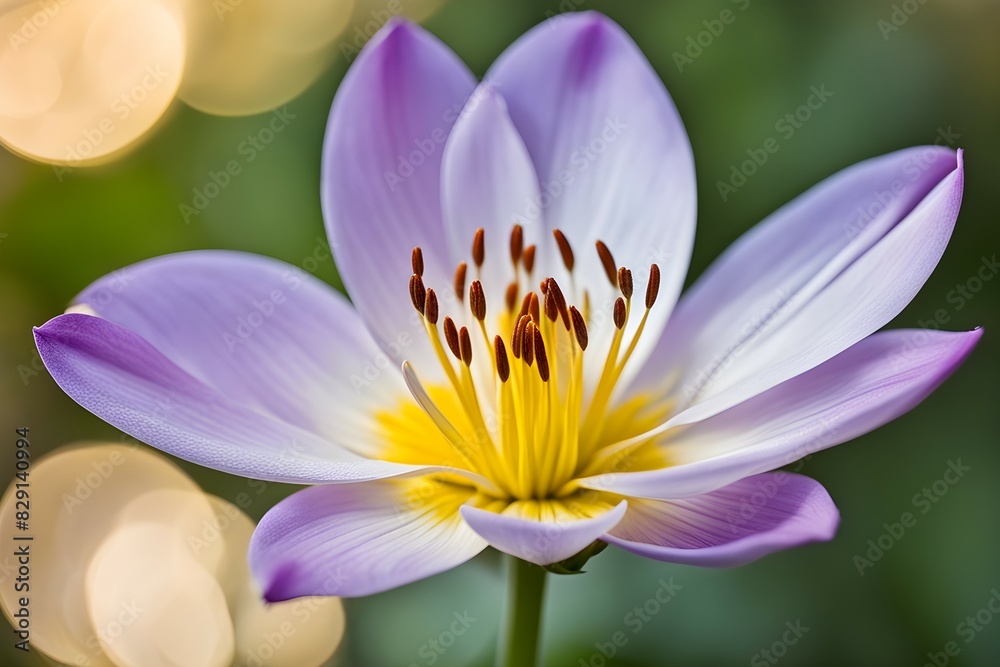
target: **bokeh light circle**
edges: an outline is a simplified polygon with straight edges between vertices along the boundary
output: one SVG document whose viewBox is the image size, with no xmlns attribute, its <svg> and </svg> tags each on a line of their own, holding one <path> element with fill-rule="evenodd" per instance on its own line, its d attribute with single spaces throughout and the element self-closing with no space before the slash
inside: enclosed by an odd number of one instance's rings
<svg viewBox="0 0 1000 667">
<path fill-rule="evenodd" d="M 186 42 L 184 25 L 175 10 L 158 0 L 53 0 L 47 3 L 8 3 L 0 20 L 0 33 L 8 37 L 0 43 L 0 142 L 22 156 L 40 161 L 75 167 L 98 163 L 134 143 L 163 116 L 176 95 L 184 69 Z"/>
</svg>

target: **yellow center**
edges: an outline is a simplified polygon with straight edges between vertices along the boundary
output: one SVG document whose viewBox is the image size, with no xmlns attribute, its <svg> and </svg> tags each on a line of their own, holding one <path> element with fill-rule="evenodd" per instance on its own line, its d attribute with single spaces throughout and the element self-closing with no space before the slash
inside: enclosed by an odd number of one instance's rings
<svg viewBox="0 0 1000 667">
<path fill-rule="evenodd" d="M 635 438 L 664 420 L 667 407 L 641 395 L 619 404 L 611 403 L 612 394 L 636 346 L 657 295 L 660 269 L 653 264 L 640 322 L 629 340 L 625 335 L 627 322 L 634 316 L 631 271 L 616 267 L 606 246 L 598 241 L 597 249 L 608 279 L 621 293 L 611 314 L 616 328 L 609 346 L 600 351 L 588 349 L 589 296 L 583 289 L 583 309 L 569 305 L 554 278 L 543 279 L 537 292 L 524 287 L 534 285 L 534 246 L 521 248 L 522 228 L 515 226 L 510 239 L 514 279 L 507 288 L 505 310 L 491 320 L 502 334 L 488 331 L 485 293 L 478 279 L 465 291 L 466 264 L 459 265 L 454 285 L 459 302 L 469 307 L 473 332 L 448 317 L 439 322 L 437 294 L 423 285 L 423 260 L 420 248 L 414 248 L 410 292 L 446 380 L 425 385 L 407 362 L 403 373 L 412 395 L 377 416 L 385 449 L 379 457 L 400 463 L 449 466 L 477 474 L 475 478 L 453 473 L 436 473 L 430 481 L 465 498 L 476 495 L 476 505 L 499 512 L 517 504 L 517 513 L 541 519 L 556 516 L 583 493 L 588 494 L 586 515 L 614 503 L 609 494 L 582 491 L 576 480 L 597 474 L 661 468 L 666 462 L 652 439 Z M 557 230 L 554 234 L 566 268 L 573 276 L 574 258 L 567 239 Z M 600 363 L 600 378 L 591 392 L 584 386 L 584 365 Z M 471 255 L 478 273 L 484 258 L 483 230 L 477 231 Z"/>
</svg>

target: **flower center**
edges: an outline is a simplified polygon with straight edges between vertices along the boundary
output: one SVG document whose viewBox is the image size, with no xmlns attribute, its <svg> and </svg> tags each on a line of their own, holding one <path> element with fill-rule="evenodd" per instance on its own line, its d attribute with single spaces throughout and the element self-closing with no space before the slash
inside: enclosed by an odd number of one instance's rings
<svg viewBox="0 0 1000 667">
<path fill-rule="evenodd" d="M 507 286 L 501 312 L 488 319 L 482 269 L 486 254 L 484 229 L 477 230 L 472 245 L 472 263 L 477 277 L 466 286 L 469 267 L 464 261 L 456 269 L 453 288 L 464 313 L 441 317 L 438 293 L 424 285 L 423 253 L 414 247 L 409 293 L 447 381 L 425 386 L 409 362 L 402 364 L 405 381 L 422 414 L 413 414 L 413 408 L 386 418 L 388 440 L 412 451 L 399 460 L 445 458 L 447 463 L 479 474 L 492 485 L 478 491 L 504 500 L 564 498 L 579 490 L 574 480 L 603 472 L 652 468 L 663 463 L 650 441 L 623 442 L 653 426 L 663 414 L 652 414 L 643 397 L 612 407 L 612 394 L 644 331 L 649 313 L 656 303 L 660 281 L 659 266 L 652 264 L 639 323 L 628 337 L 625 330 L 634 313 L 632 271 L 616 265 L 608 247 L 598 240 L 596 247 L 606 278 L 618 293 L 610 313 L 615 328 L 609 345 L 589 350 L 588 324 L 592 316 L 588 289 L 573 292 L 582 296 L 580 307 L 569 303 L 561 286 L 552 276 L 535 283 L 535 245 L 524 247 L 522 226 L 514 225 L 509 241 L 513 280 Z M 553 234 L 572 287 L 576 287 L 575 258 L 569 240 L 557 229 Z M 599 363 L 601 371 L 595 386 L 585 387 L 584 366 Z M 427 418 L 438 433 L 428 436 Z M 429 441 L 442 444 L 435 453 Z M 422 458 L 414 449 L 427 449 Z M 425 463 L 445 463 L 440 460 L 421 460 Z"/>
</svg>

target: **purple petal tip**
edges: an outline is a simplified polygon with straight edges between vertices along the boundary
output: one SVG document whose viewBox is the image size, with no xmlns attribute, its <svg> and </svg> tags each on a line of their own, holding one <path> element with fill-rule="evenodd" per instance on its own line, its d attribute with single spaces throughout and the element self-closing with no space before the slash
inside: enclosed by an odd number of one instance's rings
<svg viewBox="0 0 1000 667">
<path fill-rule="evenodd" d="M 422 32 L 422 28 L 405 18 L 397 16 L 393 16 L 379 29 L 363 48 L 362 52 L 370 52 L 380 47 L 400 43 L 399 41 L 409 35 L 414 35 Z"/>
</svg>

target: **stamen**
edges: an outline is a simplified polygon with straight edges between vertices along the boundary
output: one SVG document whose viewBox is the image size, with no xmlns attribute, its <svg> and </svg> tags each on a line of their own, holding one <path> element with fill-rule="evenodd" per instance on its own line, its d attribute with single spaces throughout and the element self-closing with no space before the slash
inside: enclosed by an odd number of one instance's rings
<svg viewBox="0 0 1000 667">
<path fill-rule="evenodd" d="M 425 312 L 425 308 L 426 290 L 422 278 L 417 273 L 411 276 L 409 285 L 409 289 L 412 303 L 416 310 L 423 316 Z"/>
<path fill-rule="evenodd" d="M 554 297 L 551 292 L 547 292 L 545 295 L 543 304 L 546 317 L 552 322 L 556 322 L 559 317 L 559 311 Z"/>
<path fill-rule="evenodd" d="M 633 292 L 633 280 L 631 271 L 622 266 L 617 273 L 618 285 L 625 299 L 631 299 Z"/>
<path fill-rule="evenodd" d="M 446 341 L 450 350 L 455 357 L 460 360 L 462 359 L 459 341 L 459 335 L 457 327 L 451 317 L 446 316 L 444 320 L 443 327 Z"/>
<path fill-rule="evenodd" d="M 485 252 L 485 233 L 483 228 L 478 228 L 475 234 L 472 246 L 472 257 L 477 268 L 481 268 L 484 262 Z"/>
<path fill-rule="evenodd" d="M 501 337 L 498 334 L 494 339 L 494 346 L 497 372 L 502 382 L 506 383 L 510 376 L 510 367 L 505 346 Z"/>
<path fill-rule="evenodd" d="M 484 290 L 480 280 L 474 280 L 470 287 L 470 308 L 475 318 L 480 321 L 485 320 L 486 314 L 486 300 Z"/>
<path fill-rule="evenodd" d="M 575 306 L 571 306 L 569 310 L 575 335 L 581 350 L 586 351 L 589 340 L 588 333 L 584 319 L 580 312 Z"/>
<path fill-rule="evenodd" d="M 526 247 L 522 256 L 522 261 L 525 271 L 529 276 L 533 271 L 536 252 L 536 245 L 530 245 Z"/>
<path fill-rule="evenodd" d="M 533 330 L 534 341 L 533 342 L 533 350 L 539 375 L 543 382 L 548 382 L 550 376 L 550 372 L 545 345 L 540 329 L 536 327 Z"/>
<path fill-rule="evenodd" d="M 657 298 L 660 282 L 659 266 L 652 264 L 650 270 L 645 302 L 646 308 L 626 350 L 614 366 L 606 365 L 605 372 L 606 378 L 602 376 L 598 389 L 595 393 L 587 418 L 592 428 L 585 430 L 588 447 L 599 440 L 605 426 L 602 422 L 591 423 L 592 415 L 601 414 L 606 410 L 611 392 L 617 383 L 636 348 L 645 328 L 651 308 Z M 615 310 L 616 325 L 621 321 L 615 341 L 620 342 L 621 329 L 627 319 L 629 307 L 619 298 L 616 303 Z M 610 355 L 608 362 L 615 361 Z M 618 357 L 616 349 L 614 357 Z M 619 313 L 624 314 L 619 318 Z"/>
<path fill-rule="evenodd" d="M 520 359 L 522 356 L 522 351 L 524 331 L 528 321 L 531 319 L 526 315 L 521 315 L 516 324 L 513 331 L 511 341 L 511 351 L 514 357 Z"/>
<path fill-rule="evenodd" d="M 660 284 L 660 273 L 658 265 L 654 264 L 651 265 L 645 300 L 646 308 L 635 332 L 634 336 L 625 353 L 619 363 L 616 373 L 615 380 L 619 377 L 628 361 L 633 353 L 644 330 L 650 311 L 656 300 Z"/>
<path fill-rule="evenodd" d="M 615 303 L 613 316 L 615 325 L 620 331 L 625 326 L 627 313 L 625 301 L 622 297 L 618 297 Z"/>
<path fill-rule="evenodd" d="M 424 312 L 426 318 L 430 324 L 435 325 L 437 324 L 439 315 L 439 302 L 433 289 L 427 289 Z"/>
<path fill-rule="evenodd" d="M 540 303 L 537 294 L 531 292 L 531 296 L 529 304 L 529 314 L 532 320 L 536 323 L 540 323 Z"/>
<path fill-rule="evenodd" d="M 535 338 L 534 334 L 535 330 L 535 323 L 529 320 L 523 329 L 522 352 L 525 363 L 529 366 L 533 365 L 535 356 L 534 343 L 535 345 Z"/>
<path fill-rule="evenodd" d="M 645 307 L 650 310 L 655 303 L 658 293 L 660 285 L 660 271 L 658 265 L 654 263 L 651 265 L 650 270 L 649 279 L 646 292 L 645 301 Z"/>
<path fill-rule="evenodd" d="M 420 247 L 414 247 L 411 256 L 411 262 L 413 273 L 422 277 L 424 272 L 424 264 L 422 255 L 422 251 Z"/>
<path fill-rule="evenodd" d="M 459 331 L 460 337 L 460 344 L 461 358 L 466 366 L 471 366 L 473 353 L 470 334 L 469 333 L 468 328 L 463 326 Z"/>
<path fill-rule="evenodd" d="M 458 265 L 454 280 L 454 287 L 459 303 L 464 300 L 465 285 L 466 281 L 467 265 L 464 261 Z"/>
<path fill-rule="evenodd" d="M 602 428 L 601 417 L 605 412 L 616 382 L 615 368 L 624 335 L 624 328 L 627 322 L 629 307 L 624 297 L 618 297 L 614 304 L 613 317 L 616 328 L 611 343 L 600 377 L 591 399 L 584 422 L 580 430 L 581 436 L 583 440 L 581 452 L 589 452 L 590 447 L 596 442 Z M 627 279 L 622 281 L 627 287 L 630 283 L 630 274 L 626 269 L 622 269 L 618 275 Z"/>
<path fill-rule="evenodd" d="M 562 317 L 564 325 L 568 332 L 571 326 L 570 317 L 567 308 L 567 303 L 563 293 L 557 282 L 553 279 L 549 278 L 547 286 L 547 291 L 552 294 L 557 308 Z"/>
<path fill-rule="evenodd" d="M 616 265 L 609 249 L 601 240 L 596 241 L 596 247 L 600 260 L 608 278 L 613 288 L 618 286 Z"/>
<path fill-rule="evenodd" d="M 511 260 L 515 267 L 518 265 L 522 255 L 524 246 L 523 241 L 523 229 L 521 225 L 515 224 L 512 230 L 510 241 L 510 248 Z"/>
<path fill-rule="evenodd" d="M 505 299 L 507 310 L 507 312 L 512 313 L 517 304 L 518 288 L 517 282 L 511 282 L 508 286 L 506 292 Z"/>
<path fill-rule="evenodd" d="M 590 470 L 614 444 L 602 435 L 609 418 L 615 388 L 635 349 L 650 311 L 658 297 L 661 275 L 659 265 L 651 264 L 645 296 L 646 310 L 638 324 L 632 321 L 633 275 L 626 267 L 618 269 L 607 245 L 599 240 L 594 243 L 604 274 L 619 292 L 613 306 L 614 333 L 597 362 L 601 373 L 593 392 L 585 392 L 584 355 L 589 345 L 588 319 L 592 316 L 590 286 L 578 281 L 602 280 L 598 275 L 575 276 L 575 255 L 566 235 L 557 229 L 552 232 L 568 275 L 569 294 L 552 275 L 532 274 L 538 247 L 525 244 L 525 228 L 515 223 L 510 231 L 509 250 L 512 266 L 506 269 L 507 277 L 495 289 L 507 282 L 502 301 L 491 305 L 505 308 L 490 326 L 500 326 L 500 336 L 487 328 L 487 303 L 482 271 L 485 261 L 485 229 L 477 229 L 473 238 L 471 260 L 456 267 L 452 286 L 463 309 L 466 299 L 473 319 L 445 317 L 438 293 L 424 284 L 425 262 L 421 246 L 411 249 L 412 275 L 409 282 L 411 300 L 453 392 L 444 403 L 436 404 L 409 364 L 404 364 L 403 375 L 413 397 L 472 472 L 483 475 L 483 484 L 473 483 L 481 492 L 504 498 L 559 498 L 583 470 Z M 482 335 L 481 369 L 472 370 L 474 352 L 471 331 L 476 327 Z M 567 331 L 565 341 L 557 323 L 561 320 Z M 566 296 L 578 301 L 579 308 L 569 303 Z M 496 419 L 486 426 L 486 415 Z M 477 272 L 468 276 L 469 265 Z"/>
<path fill-rule="evenodd" d="M 524 297 L 521 304 L 521 307 L 518 314 L 518 319 L 525 316 L 529 313 L 530 306 L 533 293 L 529 291 Z"/>
<path fill-rule="evenodd" d="M 558 229 L 554 229 L 553 233 L 564 263 L 568 271 L 572 272 L 575 264 L 575 258 L 571 246 L 563 233 Z"/>
</svg>

